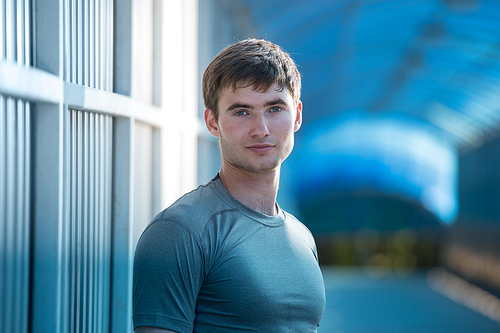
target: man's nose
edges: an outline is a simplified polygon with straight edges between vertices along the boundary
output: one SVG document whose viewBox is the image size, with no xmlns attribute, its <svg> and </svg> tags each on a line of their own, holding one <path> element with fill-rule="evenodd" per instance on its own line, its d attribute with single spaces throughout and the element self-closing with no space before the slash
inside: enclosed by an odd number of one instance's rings
<svg viewBox="0 0 500 333">
<path fill-rule="evenodd" d="M 251 136 L 264 137 L 270 134 L 268 126 L 268 121 L 265 116 L 266 115 L 260 114 L 256 114 L 252 125 Z"/>
</svg>

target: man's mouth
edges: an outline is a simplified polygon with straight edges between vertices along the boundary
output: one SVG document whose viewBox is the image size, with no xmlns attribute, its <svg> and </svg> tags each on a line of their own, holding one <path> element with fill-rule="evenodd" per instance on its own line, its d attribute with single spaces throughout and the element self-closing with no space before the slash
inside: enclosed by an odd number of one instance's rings
<svg viewBox="0 0 500 333">
<path fill-rule="evenodd" d="M 248 149 L 253 152 L 260 154 L 262 154 L 266 153 L 270 151 L 274 148 L 274 145 L 270 144 L 254 144 L 247 146 L 247 150 Z"/>
</svg>

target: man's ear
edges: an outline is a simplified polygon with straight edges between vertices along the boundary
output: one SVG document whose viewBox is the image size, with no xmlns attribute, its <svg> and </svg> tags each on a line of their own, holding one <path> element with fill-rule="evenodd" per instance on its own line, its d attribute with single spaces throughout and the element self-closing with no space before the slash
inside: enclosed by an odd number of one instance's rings
<svg viewBox="0 0 500 333">
<path fill-rule="evenodd" d="M 204 116 L 205 123 L 208 130 L 212 135 L 218 138 L 219 136 L 219 128 L 213 112 L 211 109 L 205 109 Z"/>
<path fill-rule="evenodd" d="M 294 123 L 294 132 L 299 130 L 300 126 L 301 128 L 302 120 L 302 102 L 299 100 L 296 107 L 296 113 Z"/>
</svg>

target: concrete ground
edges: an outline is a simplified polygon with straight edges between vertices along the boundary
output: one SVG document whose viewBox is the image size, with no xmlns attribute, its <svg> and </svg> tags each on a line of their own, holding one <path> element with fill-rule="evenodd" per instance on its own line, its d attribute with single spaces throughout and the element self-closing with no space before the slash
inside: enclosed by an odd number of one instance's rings
<svg viewBox="0 0 500 333">
<path fill-rule="evenodd" d="M 451 274 L 442 269 L 422 270 L 412 272 L 404 271 L 372 270 L 360 268 L 322 267 L 325 283 L 327 301 L 326 308 L 318 333 L 482 333 L 500 332 L 500 300 Z"/>
</svg>

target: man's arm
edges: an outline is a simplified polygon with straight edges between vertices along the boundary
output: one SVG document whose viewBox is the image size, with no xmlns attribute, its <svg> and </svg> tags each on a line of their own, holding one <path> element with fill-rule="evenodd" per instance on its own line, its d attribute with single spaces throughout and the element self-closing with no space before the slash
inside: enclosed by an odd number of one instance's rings
<svg viewBox="0 0 500 333">
<path fill-rule="evenodd" d="M 133 289 L 133 320 L 136 332 L 187 332 L 192 331 L 195 318 L 196 299 L 203 282 L 204 270 L 203 256 L 196 238 L 182 224 L 164 220 L 158 220 L 151 224 L 143 233 L 139 240 L 135 251 Z M 156 326 L 167 328 L 171 331 L 152 329 Z M 145 331 L 137 330 L 141 327 L 150 328 Z"/>
<path fill-rule="evenodd" d="M 133 331 L 136 333 L 176 333 L 176 332 L 168 330 L 166 330 L 161 328 L 144 326 L 139 326 Z"/>
</svg>

